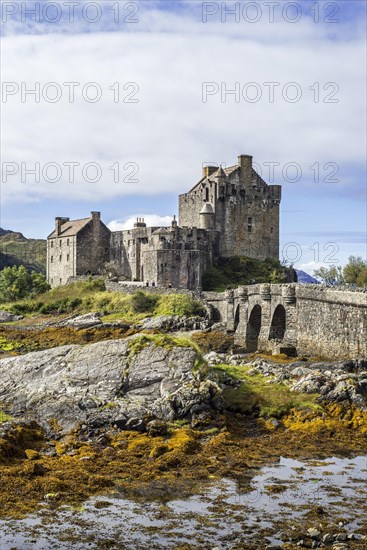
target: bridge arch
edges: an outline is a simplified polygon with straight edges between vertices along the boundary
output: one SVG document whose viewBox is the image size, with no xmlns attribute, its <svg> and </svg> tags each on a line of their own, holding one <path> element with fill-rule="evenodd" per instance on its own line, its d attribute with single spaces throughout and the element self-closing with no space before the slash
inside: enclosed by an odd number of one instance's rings
<svg viewBox="0 0 367 550">
<path fill-rule="evenodd" d="M 269 334 L 269 340 L 283 340 L 285 335 L 286 327 L 286 311 L 283 305 L 279 304 L 275 309 L 272 318 Z"/>
<path fill-rule="evenodd" d="M 249 317 L 247 325 L 246 336 L 246 347 L 247 351 L 256 351 L 258 348 L 258 341 L 261 328 L 262 316 L 262 310 L 260 305 L 256 304 L 253 308 Z"/>
</svg>

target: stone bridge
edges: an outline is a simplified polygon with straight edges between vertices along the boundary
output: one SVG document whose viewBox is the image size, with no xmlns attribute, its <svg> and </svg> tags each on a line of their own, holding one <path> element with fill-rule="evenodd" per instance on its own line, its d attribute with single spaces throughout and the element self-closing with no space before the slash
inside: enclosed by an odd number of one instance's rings
<svg viewBox="0 0 367 550">
<path fill-rule="evenodd" d="M 236 343 L 249 351 L 263 350 L 292 355 L 300 355 L 317 356 L 331 359 L 360 358 L 367 358 L 367 289 L 332 288 L 316 285 L 285 284 L 281 285 L 255 284 L 220 293 L 210 292 L 203 292 L 202 296 L 209 305 L 213 319 L 225 323 L 228 331 L 234 331 Z"/>
</svg>

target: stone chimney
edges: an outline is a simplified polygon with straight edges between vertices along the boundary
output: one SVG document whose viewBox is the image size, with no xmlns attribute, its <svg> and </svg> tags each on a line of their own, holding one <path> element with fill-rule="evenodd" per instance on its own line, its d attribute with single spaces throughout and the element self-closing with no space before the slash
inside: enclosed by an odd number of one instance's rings
<svg viewBox="0 0 367 550">
<path fill-rule="evenodd" d="M 176 229 L 178 225 L 176 218 L 176 215 L 174 215 L 171 224 L 172 229 Z"/>
<path fill-rule="evenodd" d="M 243 154 L 238 156 L 238 165 L 240 168 L 240 180 L 243 186 L 247 187 L 252 185 L 252 163 L 253 157 L 250 155 Z"/>
<path fill-rule="evenodd" d="M 98 221 L 100 221 L 100 212 L 96 211 L 93 211 L 92 210 L 91 215 L 93 222 Z"/>
<path fill-rule="evenodd" d="M 134 224 L 134 228 L 145 228 L 146 226 L 146 222 L 145 224 L 144 218 L 137 218 L 136 222 Z"/>
<path fill-rule="evenodd" d="M 56 236 L 59 236 L 61 232 L 61 229 L 62 225 L 70 220 L 70 218 L 60 217 L 56 217 L 55 220 L 55 228 Z"/>
<path fill-rule="evenodd" d="M 218 170 L 218 166 L 212 165 L 206 165 L 208 166 L 203 166 L 202 175 L 203 179 L 205 177 L 208 177 Z"/>
</svg>

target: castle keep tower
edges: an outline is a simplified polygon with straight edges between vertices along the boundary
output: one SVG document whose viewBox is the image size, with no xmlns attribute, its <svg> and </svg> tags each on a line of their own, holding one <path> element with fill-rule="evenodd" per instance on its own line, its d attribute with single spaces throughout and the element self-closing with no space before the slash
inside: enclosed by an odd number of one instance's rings
<svg viewBox="0 0 367 550">
<path fill-rule="evenodd" d="M 219 246 L 219 255 L 223 257 L 244 256 L 260 259 L 270 258 L 279 259 L 279 208 L 281 197 L 281 185 L 268 185 L 256 172 L 252 166 L 252 155 L 239 155 L 237 164 L 226 169 L 210 166 L 204 167 L 201 180 L 187 193 L 179 196 L 179 226 L 203 227 L 217 231 L 220 235 Z M 208 211 L 213 212 L 211 216 Z"/>
</svg>

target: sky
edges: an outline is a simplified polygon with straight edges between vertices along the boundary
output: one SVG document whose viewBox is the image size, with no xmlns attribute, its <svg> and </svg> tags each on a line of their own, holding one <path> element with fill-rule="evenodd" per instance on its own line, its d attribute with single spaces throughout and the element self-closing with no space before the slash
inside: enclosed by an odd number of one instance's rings
<svg viewBox="0 0 367 550">
<path fill-rule="evenodd" d="M 144 217 L 150 225 L 167 225 L 178 210 L 177 195 L 190 189 L 201 177 L 203 164 L 234 165 L 239 154 L 253 154 L 255 168 L 267 182 L 282 185 L 280 258 L 310 273 L 320 265 L 345 264 L 351 254 L 367 258 L 366 231 L 366 4 L 365 0 L 319 1 L 312 0 L 239 2 L 70 0 L 17 2 L 5 0 L 1 1 L 1 63 L 2 75 L 1 118 L 1 227 L 23 232 L 27 237 L 44 238 L 52 231 L 55 217 L 86 218 L 93 209 L 101 211 L 103 220 L 113 230 L 130 227 L 136 217 Z"/>
</svg>

